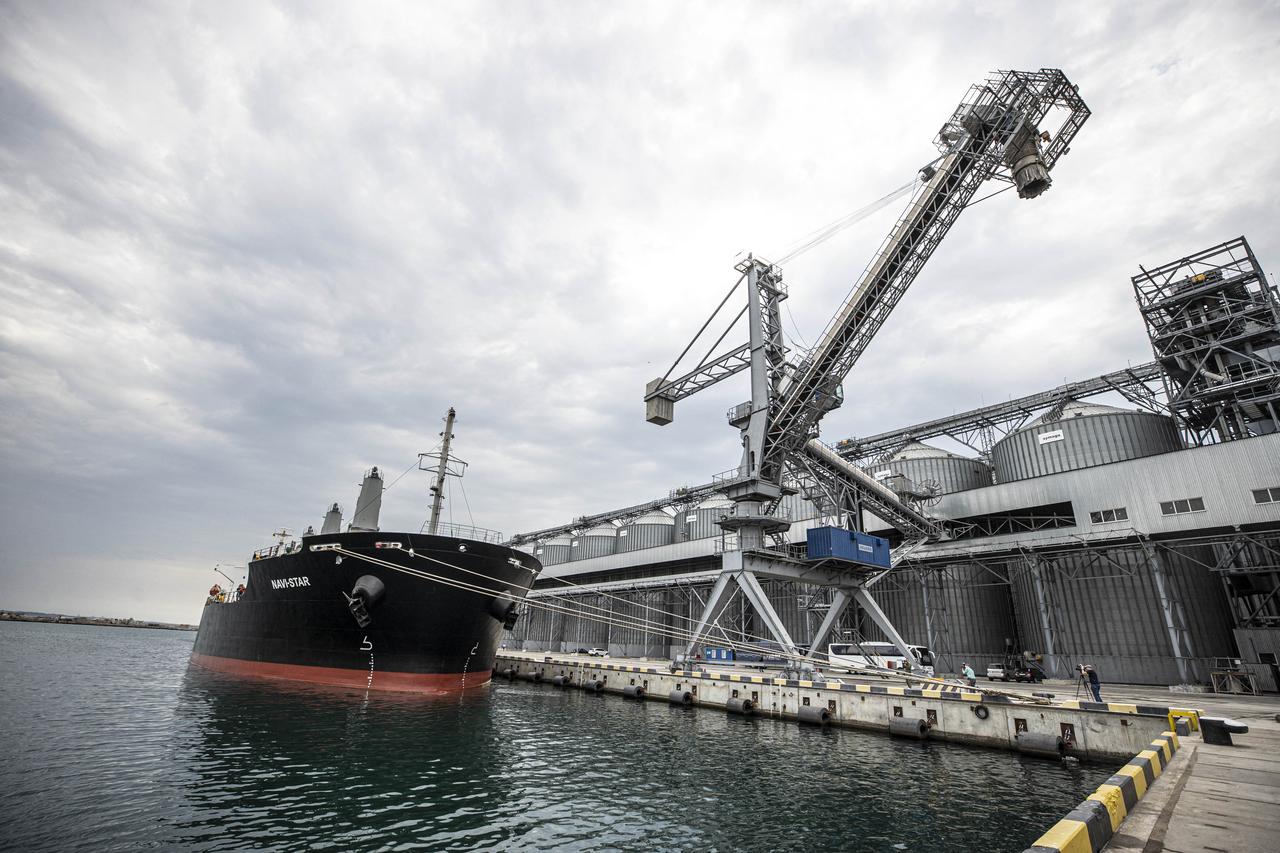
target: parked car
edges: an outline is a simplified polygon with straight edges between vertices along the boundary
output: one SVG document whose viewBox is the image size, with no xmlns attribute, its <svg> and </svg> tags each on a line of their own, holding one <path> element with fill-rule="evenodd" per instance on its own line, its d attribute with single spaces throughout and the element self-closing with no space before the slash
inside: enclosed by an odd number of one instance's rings
<svg viewBox="0 0 1280 853">
<path fill-rule="evenodd" d="M 610 656 L 607 649 L 599 648 L 592 648 L 585 651 L 589 656 L 606 657 Z"/>
<path fill-rule="evenodd" d="M 1003 663 L 992 663 L 987 665 L 986 676 L 987 678 L 994 681 L 1008 681 L 1008 676 L 1005 667 Z"/>
<path fill-rule="evenodd" d="M 1013 679 L 1018 682 L 1037 683 L 1044 681 L 1046 677 L 1045 671 L 1036 662 L 1027 662 L 1016 669 L 1013 674 Z"/>
<path fill-rule="evenodd" d="M 575 650 L 577 654 L 587 654 L 589 653 L 587 648 L 579 648 Z"/>
</svg>

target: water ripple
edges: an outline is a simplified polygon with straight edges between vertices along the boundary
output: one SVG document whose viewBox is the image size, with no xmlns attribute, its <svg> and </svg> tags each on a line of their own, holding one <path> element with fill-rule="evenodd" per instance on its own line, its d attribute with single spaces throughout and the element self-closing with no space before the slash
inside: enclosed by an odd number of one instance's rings
<svg viewBox="0 0 1280 853">
<path fill-rule="evenodd" d="M 875 734 L 817 729 L 556 690 L 547 685 L 501 684 L 478 695 L 445 701 L 238 681 L 187 667 L 193 635 L 161 631 L 0 623 L 0 722 L 6 735 L 0 747 L 0 848 L 30 850 L 192 849 L 197 850 L 610 850 L 619 849 L 724 850 L 828 849 L 886 851 L 1021 850 L 1107 776 L 1109 768 L 1033 761 L 975 748 L 893 741 Z"/>
</svg>

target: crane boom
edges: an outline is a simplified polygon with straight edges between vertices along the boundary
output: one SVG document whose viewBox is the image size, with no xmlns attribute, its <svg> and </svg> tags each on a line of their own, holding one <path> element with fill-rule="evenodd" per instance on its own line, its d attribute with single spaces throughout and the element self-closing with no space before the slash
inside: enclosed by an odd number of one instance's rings
<svg viewBox="0 0 1280 853">
<path fill-rule="evenodd" d="M 784 533 L 791 525 L 776 513 L 777 503 L 791 483 L 853 527 L 861 523 L 861 510 L 870 511 L 903 532 L 907 547 L 946 534 L 940 521 L 930 518 L 817 439 L 818 422 L 842 401 L 841 384 L 980 186 L 991 177 L 1010 181 L 1022 198 L 1036 198 L 1051 185 L 1050 172 L 1090 113 L 1074 87 L 1056 68 L 1033 72 L 999 71 L 971 89 L 934 140 L 943 157 L 921 170 L 924 183 L 814 347 L 797 363 L 789 360 L 777 307 L 787 293 L 779 267 L 750 255 L 736 266 L 746 284 L 749 340 L 716 359 L 708 355 L 695 369 L 670 382 L 666 376 L 648 383 L 645 396 L 647 420 L 660 425 L 672 422 L 675 402 L 742 370 L 751 371 L 751 399 L 730 411 L 729 421 L 741 430 L 742 454 L 736 477 L 726 483 L 725 494 L 734 502 L 731 512 L 719 521 L 721 528 L 738 533 L 737 550 L 723 552 L 722 569 L 686 648 L 687 657 L 722 612 L 736 583 L 783 648 L 795 649 L 786 627 L 758 585 L 757 575 L 833 587 L 836 591 L 819 635 L 832 628 L 849 602 L 855 600 L 909 661 L 916 656 L 866 590 L 873 581 L 849 566 L 823 569 L 821 557 L 802 563 L 765 547 L 765 536 Z M 1063 117 L 1054 135 L 1040 128 L 1052 110 Z"/>
<path fill-rule="evenodd" d="M 762 476 L 771 477 L 781 468 L 784 454 L 798 450 L 816 431 L 817 423 L 839 398 L 834 391 L 857 361 L 981 185 L 1006 168 L 1022 198 L 1035 198 L 1050 186 L 1048 171 L 1090 113 L 1062 72 L 1048 69 L 1033 73 L 1005 71 L 974 87 L 939 133 L 937 141 L 945 156 L 887 239 L 809 356 L 784 387 L 761 448 Z M 1048 148 L 1042 149 L 1040 123 L 1054 106 L 1069 109 L 1069 116 Z"/>
</svg>

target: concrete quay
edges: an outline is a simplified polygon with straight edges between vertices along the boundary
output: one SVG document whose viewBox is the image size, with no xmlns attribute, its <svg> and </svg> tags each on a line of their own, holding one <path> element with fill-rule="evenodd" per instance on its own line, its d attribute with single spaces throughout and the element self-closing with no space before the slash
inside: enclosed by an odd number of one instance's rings
<svg viewBox="0 0 1280 853">
<path fill-rule="evenodd" d="M 604 692 L 731 712 L 749 711 L 764 717 L 864 729 L 1026 752 L 1056 751 L 1086 759 L 1124 761 L 1150 746 L 1153 739 L 1174 728 L 1176 715 L 1191 713 L 1163 705 L 1068 703 L 1063 705 L 1018 703 L 1007 697 L 985 694 L 955 685 L 916 687 L 887 682 L 788 679 L 775 674 L 728 668 L 674 670 L 664 662 L 587 657 L 582 655 L 502 650 L 498 655 L 494 676 L 553 682 L 572 688 L 595 687 Z"/>
<path fill-rule="evenodd" d="M 1049 681 L 1034 685 L 980 681 L 978 686 L 1012 694 L 1052 693 L 1055 704 L 1031 706 L 955 686 L 914 690 L 891 680 L 841 675 L 840 682 L 787 680 L 776 670 L 728 666 L 672 672 L 666 662 L 502 650 L 494 675 L 550 682 L 559 677 L 566 688 L 586 688 L 596 681 L 604 693 L 644 692 L 639 698 L 668 702 L 685 698 L 693 706 L 728 711 L 730 700 L 752 699 L 759 715 L 792 721 L 825 708 L 828 724 L 888 732 L 895 719 L 899 735 L 913 718 L 926 721 L 926 738 L 1018 750 L 1020 726 L 1033 735 L 1073 734 L 1066 754 L 1122 764 L 1116 775 L 1067 816 L 1045 815 L 1046 834 L 1030 849 L 1037 851 L 1153 853 L 1224 853 L 1273 853 L 1280 844 L 1280 697 L 1185 693 L 1147 685 L 1103 684 L 1105 707 L 1080 699 L 1072 681 Z M 1178 716 L 1197 712 L 1206 716 L 1228 717 L 1248 724 L 1249 733 L 1234 735 L 1234 747 L 1203 744 L 1198 731 L 1179 737 L 1172 735 Z"/>
<path fill-rule="evenodd" d="M 1280 700 L 1271 699 L 1275 710 L 1270 717 L 1250 719 L 1250 733 L 1233 735 L 1234 746 L 1213 745 L 1184 737 L 1186 748 L 1176 758 L 1177 772 L 1164 775 L 1153 787 L 1149 798 L 1140 803 L 1105 850 L 1129 853 L 1198 853 L 1205 850 L 1209 853 L 1272 853 L 1280 848 L 1280 725 L 1273 714 L 1280 711 Z"/>
</svg>

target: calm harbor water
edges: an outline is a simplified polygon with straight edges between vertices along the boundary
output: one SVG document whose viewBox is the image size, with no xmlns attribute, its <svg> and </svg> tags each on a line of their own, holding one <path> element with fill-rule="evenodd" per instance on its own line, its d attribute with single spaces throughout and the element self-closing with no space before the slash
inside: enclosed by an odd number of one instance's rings
<svg viewBox="0 0 1280 853">
<path fill-rule="evenodd" d="M 390 850 L 681 849 L 685 850 L 1020 851 L 1111 773 L 1106 767 L 1024 759 L 997 751 L 893 740 L 873 733 L 821 730 L 557 690 L 549 686 L 499 683 L 478 695 L 443 701 L 237 681 L 187 667 L 194 633 L 0 622 L 0 848 L 18 850 L 239 849 Z"/>
</svg>

